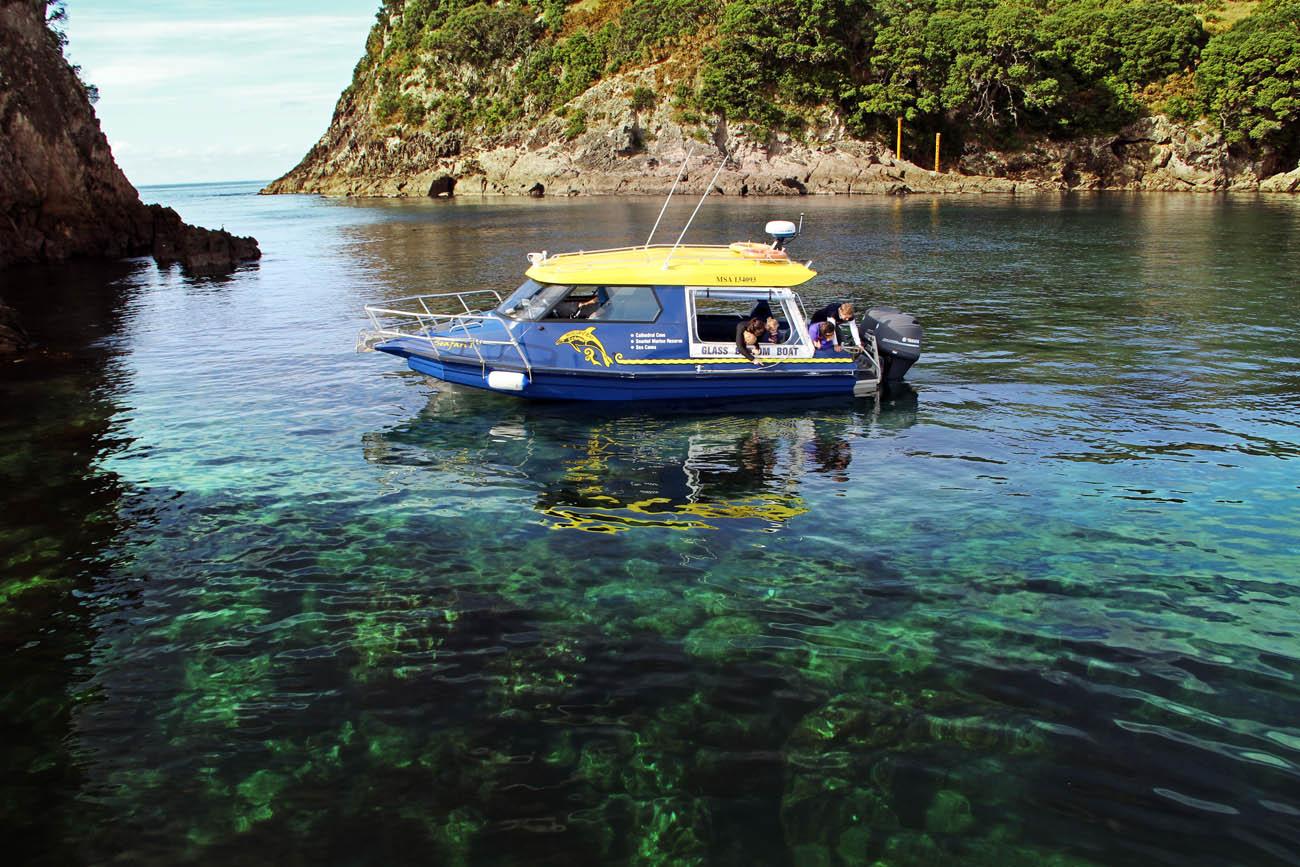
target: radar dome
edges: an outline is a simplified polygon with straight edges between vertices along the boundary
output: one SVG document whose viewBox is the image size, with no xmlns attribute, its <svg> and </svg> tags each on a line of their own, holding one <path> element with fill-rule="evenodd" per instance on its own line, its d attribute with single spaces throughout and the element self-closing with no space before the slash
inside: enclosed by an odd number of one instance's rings
<svg viewBox="0 0 1300 867">
<path fill-rule="evenodd" d="M 793 222 L 784 220 L 774 220 L 767 223 L 765 229 L 765 233 L 777 240 L 784 241 L 790 240 L 797 236 L 798 230 L 796 226 Z"/>
</svg>

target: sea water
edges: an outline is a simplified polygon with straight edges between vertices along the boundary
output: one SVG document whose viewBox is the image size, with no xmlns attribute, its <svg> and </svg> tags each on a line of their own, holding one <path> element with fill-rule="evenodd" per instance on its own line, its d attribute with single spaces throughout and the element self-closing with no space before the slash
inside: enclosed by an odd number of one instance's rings
<svg viewBox="0 0 1300 867">
<path fill-rule="evenodd" d="M 641 243 L 662 202 L 648 199 L 351 201 L 257 196 L 255 183 L 144 189 L 192 222 L 258 236 L 265 258 L 227 278 L 191 278 L 147 260 L 8 271 L 0 288 L 45 347 L 38 356 L 0 367 L 0 616 L 4 842 L 24 863 L 855 864 L 1149 864 L 1296 863 L 1300 841 L 1300 202 L 1293 198 L 1132 195 L 710 200 L 687 237 L 696 243 L 759 239 L 767 219 L 807 217 L 793 252 L 820 272 L 804 300 L 887 303 L 918 314 L 927 331 L 910 392 L 875 400 L 762 401 L 727 408 L 543 405 L 428 382 L 388 356 L 352 352 L 365 305 L 415 293 L 514 288 L 530 253 Z M 675 237 L 694 202 L 672 204 L 661 241 Z"/>
</svg>

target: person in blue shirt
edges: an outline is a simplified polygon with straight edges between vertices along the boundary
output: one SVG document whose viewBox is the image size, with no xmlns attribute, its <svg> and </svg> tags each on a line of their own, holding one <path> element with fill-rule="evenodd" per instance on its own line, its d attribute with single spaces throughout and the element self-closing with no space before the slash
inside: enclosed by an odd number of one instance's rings
<svg viewBox="0 0 1300 867">
<path fill-rule="evenodd" d="M 829 321 L 813 322 L 808 329 L 809 336 L 815 350 L 831 348 L 838 348 L 835 339 L 835 327 Z"/>
<path fill-rule="evenodd" d="M 592 318 L 610 299 L 609 293 L 605 286 L 598 286 L 593 295 L 578 303 L 573 318 Z"/>
</svg>

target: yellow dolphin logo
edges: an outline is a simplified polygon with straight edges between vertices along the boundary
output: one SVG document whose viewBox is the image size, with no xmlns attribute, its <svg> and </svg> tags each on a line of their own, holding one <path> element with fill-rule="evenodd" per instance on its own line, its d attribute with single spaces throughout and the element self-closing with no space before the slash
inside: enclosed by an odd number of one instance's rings
<svg viewBox="0 0 1300 867">
<path fill-rule="evenodd" d="M 587 361 L 595 366 L 603 365 L 607 367 L 611 366 L 613 361 L 607 353 L 601 342 L 594 334 L 595 326 L 590 326 L 583 329 L 569 331 L 556 340 L 556 345 L 567 345 L 580 353 Z"/>
</svg>

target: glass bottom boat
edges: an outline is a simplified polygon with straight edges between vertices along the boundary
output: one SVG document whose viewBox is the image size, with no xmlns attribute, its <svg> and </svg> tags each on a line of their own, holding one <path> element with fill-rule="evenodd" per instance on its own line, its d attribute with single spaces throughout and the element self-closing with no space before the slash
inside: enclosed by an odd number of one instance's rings
<svg viewBox="0 0 1300 867">
<path fill-rule="evenodd" d="M 413 370 L 444 381 L 535 399 L 605 401 L 662 400 L 705 400 L 870 394 L 884 382 L 898 382 L 919 356 L 921 329 L 914 317 L 890 308 L 873 308 L 861 321 L 837 322 L 831 346 L 816 347 L 809 333 L 810 318 L 794 288 L 817 276 L 809 266 L 790 259 L 779 236 L 772 243 L 717 246 L 656 245 L 554 255 L 531 253 L 525 282 L 505 300 L 493 290 L 416 296 L 366 308 L 372 327 L 363 332 L 358 346 L 402 357 Z M 775 330 L 748 346 L 742 332 L 752 318 L 777 320 Z"/>
</svg>

